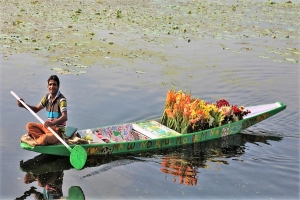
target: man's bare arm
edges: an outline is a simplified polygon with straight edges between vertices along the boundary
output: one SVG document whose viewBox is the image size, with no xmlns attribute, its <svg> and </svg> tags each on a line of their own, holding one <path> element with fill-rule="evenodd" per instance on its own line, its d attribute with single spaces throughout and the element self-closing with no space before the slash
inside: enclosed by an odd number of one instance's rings
<svg viewBox="0 0 300 200">
<path fill-rule="evenodd" d="M 19 99 L 21 100 L 32 110 L 36 113 L 40 111 L 42 109 L 43 109 L 42 105 L 40 104 L 36 105 L 38 106 L 33 106 L 26 104 L 24 100 L 23 99 Z M 25 108 L 22 103 L 18 100 L 17 99 L 17 103 L 19 107 Z"/>
</svg>

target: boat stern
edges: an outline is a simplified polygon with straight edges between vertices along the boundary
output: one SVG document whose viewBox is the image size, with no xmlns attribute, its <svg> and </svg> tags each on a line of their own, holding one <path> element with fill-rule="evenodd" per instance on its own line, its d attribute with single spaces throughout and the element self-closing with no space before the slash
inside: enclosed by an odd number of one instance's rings
<svg viewBox="0 0 300 200">
<path fill-rule="evenodd" d="M 63 156 L 70 156 L 70 152 L 64 145 L 60 144 L 51 145 L 41 146 L 31 146 L 23 142 L 21 142 L 20 147 L 23 149 L 39 153 L 45 154 L 49 154 Z M 69 145 L 73 148 L 75 146 L 73 145 Z"/>
</svg>

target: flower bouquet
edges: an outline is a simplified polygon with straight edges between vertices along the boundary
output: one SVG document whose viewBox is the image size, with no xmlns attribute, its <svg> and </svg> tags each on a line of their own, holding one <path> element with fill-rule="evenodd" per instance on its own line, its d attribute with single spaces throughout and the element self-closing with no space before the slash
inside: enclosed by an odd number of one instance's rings
<svg viewBox="0 0 300 200">
<path fill-rule="evenodd" d="M 224 99 L 219 100 L 215 103 L 208 103 L 203 100 L 197 98 L 191 97 L 190 93 L 183 92 L 182 90 L 176 92 L 174 89 L 168 91 L 163 114 L 162 116 L 161 123 L 166 126 L 180 133 L 185 134 L 204 130 L 240 120 L 251 111 L 245 110 L 243 106 L 239 107 L 236 105 L 230 105 L 229 102 Z"/>
</svg>

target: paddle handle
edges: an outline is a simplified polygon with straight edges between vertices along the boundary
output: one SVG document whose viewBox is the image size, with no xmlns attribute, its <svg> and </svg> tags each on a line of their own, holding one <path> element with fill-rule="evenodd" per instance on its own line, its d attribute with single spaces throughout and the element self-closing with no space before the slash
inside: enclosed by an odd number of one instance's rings
<svg viewBox="0 0 300 200">
<path fill-rule="evenodd" d="M 27 108 L 27 110 L 28 110 L 43 124 L 45 123 L 34 111 L 21 100 L 20 99 L 12 90 L 11 93 L 18 101 L 20 101 L 23 105 L 23 106 Z M 70 151 L 72 150 L 70 146 L 55 132 L 52 128 L 48 126 L 48 130 L 50 130 L 60 142 L 66 146 Z"/>
</svg>

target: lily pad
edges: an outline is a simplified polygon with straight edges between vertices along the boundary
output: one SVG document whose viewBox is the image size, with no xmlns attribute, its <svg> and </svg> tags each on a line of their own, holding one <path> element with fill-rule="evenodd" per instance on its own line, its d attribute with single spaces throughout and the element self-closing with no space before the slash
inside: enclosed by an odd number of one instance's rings
<svg viewBox="0 0 300 200">
<path fill-rule="evenodd" d="M 70 74 L 70 71 L 68 69 L 55 67 L 56 68 L 51 68 L 51 70 L 53 70 L 57 72 L 57 73 L 64 74 Z"/>
<path fill-rule="evenodd" d="M 78 71 L 73 73 L 76 75 L 86 74 L 86 71 Z"/>
<path fill-rule="evenodd" d="M 261 58 L 266 59 L 270 57 L 266 56 L 261 56 L 263 55 L 259 56 L 259 58 Z"/>
<path fill-rule="evenodd" d="M 146 72 L 138 70 L 137 70 L 134 72 L 141 74 L 145 74 Z"/>
<path fill-rule="evenodd" d="M 285 48 L 288 50 L 292 51 L 296 50 L 296 48 Z"/>
<path fill-rule="evenodd" d="M 58 71 L 63 70 L 63 68 L 53 67 L 55 68 L 51 68 L 51 70 Z"/>
<path fill-rule="evenodd" d="M 74 65 L 76 68 L 87 68 L 89 66 L 83 65 L 76 65 L 78 64 Z"/>
<path fill-rule="evenodd" d="M 292 58 L 285 58 L 285 60 L 293 63 L 298 63 L 298 61 Z"/>
</svg>

